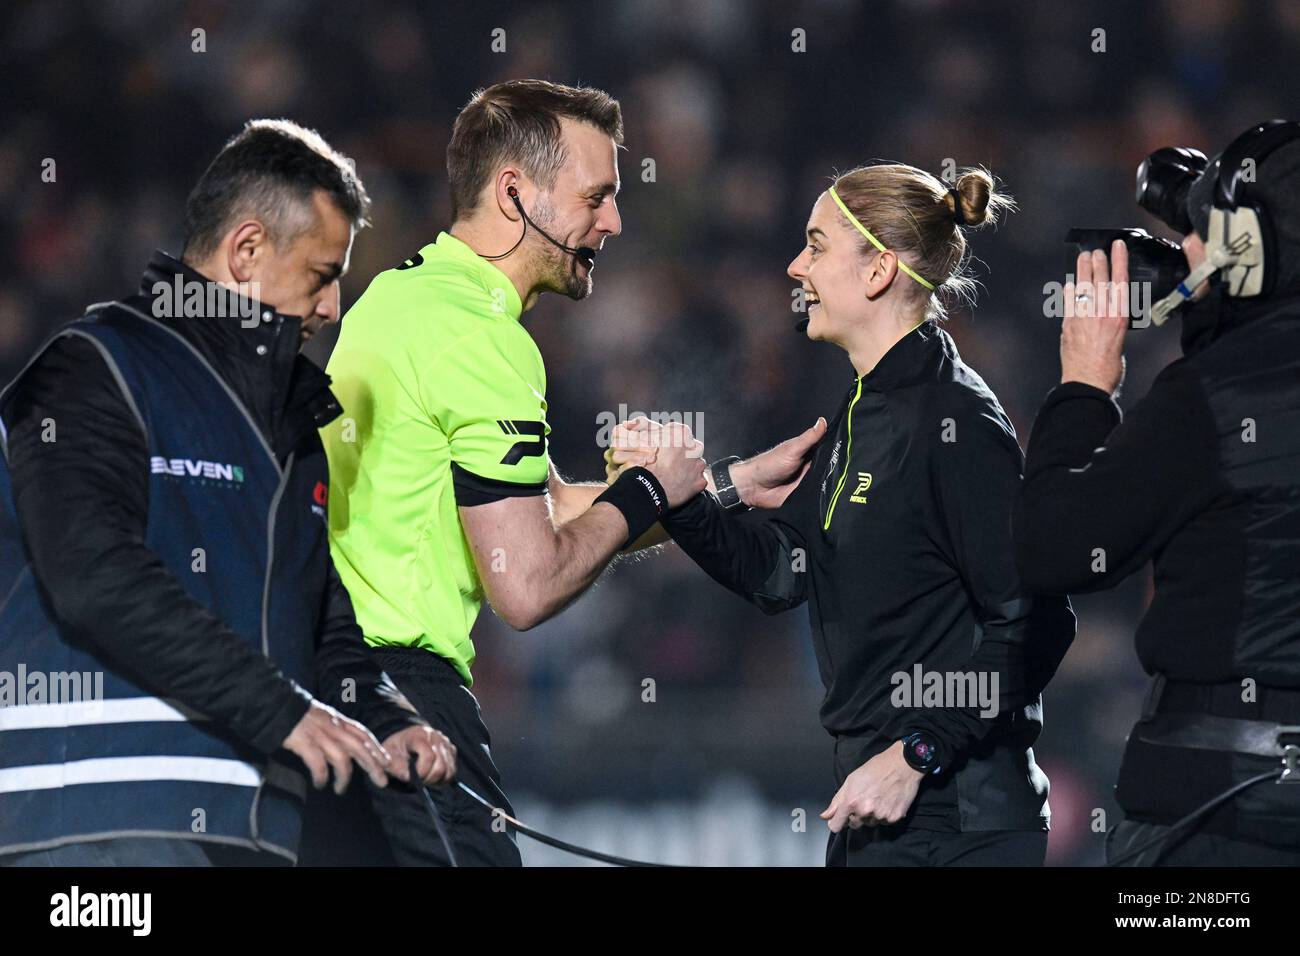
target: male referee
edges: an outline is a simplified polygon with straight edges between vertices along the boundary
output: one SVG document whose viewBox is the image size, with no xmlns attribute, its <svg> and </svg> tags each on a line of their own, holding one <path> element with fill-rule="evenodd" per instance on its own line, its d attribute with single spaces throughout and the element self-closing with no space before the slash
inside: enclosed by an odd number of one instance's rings
<svg viewBox="0 0 1300 956">
<path fill-rule="evenodd" d="M 491 756 L 489 736 L 470 688 L 475 653 L 469 634 L 485 595 L 507 625 L 525 631 L 555 615 L 591 585 L 612 558 L 652 528 L 662 514 L 708 487 L 700 443 L 680 424 L 649 467 L 631 469 L 611 485 L 565 483 L 548 461 L 544 361 L 519 319 L 544 291 L 580 300 L 592 292 L 592 262 L 605 239 L 619 234 L 617 148 L 623 137 L 620 105 L 603 91 L 517 79 L 475 93 L 454 124 L 447 155 L 454 223 L 407 262 L 378 276 L 348 314 L 328 368 L 346 415 L 323 431 L 333 480 L 329 511 L 333 556 L 376 658 L 418 710 L 448 734 L 458 749 L 458 778 L 505 812 L 511 812 Z M 486 808 L 455 787 L 436 794 L 460 865 L 519 865 L 519 850 Z M 444 865 L 448 862 L 421 798 L 407 789 L 370 790 L 394 858 L 400 865 Z M 800 474 L 802 451 L 820 436 L 815 429 L 731 470 L 741 499 L 761 505 L 764 494 L 782 494 Z"/>
</svg>

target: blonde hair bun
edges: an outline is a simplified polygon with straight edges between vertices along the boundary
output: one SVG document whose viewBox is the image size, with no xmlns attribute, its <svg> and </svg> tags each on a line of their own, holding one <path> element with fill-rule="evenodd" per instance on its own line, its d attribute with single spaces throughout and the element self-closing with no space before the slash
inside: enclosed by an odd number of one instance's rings
<svg viewBox="0 0 1300 956">
<path fill-rule="evenodd" d="M 984 168 L 968 168 L 961 173 L 948 197 L 947 203 L 955 219 L 964 227 L 977 228 L 998 221 L 1002 214 L 1014 208 L 1014 201 L 1009 197 L 996 192 L 992 176 Z M 958 202 L 960 202 L 960 218 L 958 219 Z"/>
</svg>

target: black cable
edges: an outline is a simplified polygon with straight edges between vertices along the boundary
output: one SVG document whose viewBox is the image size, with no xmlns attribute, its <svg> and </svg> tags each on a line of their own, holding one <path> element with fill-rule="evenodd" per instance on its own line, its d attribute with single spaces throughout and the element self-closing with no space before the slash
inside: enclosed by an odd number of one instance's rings
<svg viewBox="0 0 1300 956">
<path fill-rule="evenodd" d="M 1169 827 L 1168 832 L 1162 833 L 1108 862 L 1107 866 L 1117 866 L 1131 858 L 1139 856 L 1155 845 L 1168 841 L 1179 831 L 1235 796 L 1259 783 L 1280 778 L 1284 770 L 1272 770 L 1256 776 L 1236 785 L 1215 797 Z M 1163 851 L 1152 860 L 1150 865 L 1155 865 Z"/>
<path fill-rule="evenodd" d="M 527 826 L 499 808 L 493 807 L 491 803 L 463 782 L 458 782 L 459 788 L 490 811 L 493 815 L 504 819 L 514 830 L 542 843 L 572 854 L 617 866 L 630 867 L 665 867 L 669 865 L 624 858 L 581 847 L 544 834 Z M 416 756 L 410 755 L 411 782 L 421 792 L 426 807 L 452 866 L 458 866 L 445 825 L 427 788 L 423 786 L 416 772 Z"/>
<path fill-rule="evenodd" d="M 505 258 L 514 253 L 522 243 L 527 233 L 527 219 L 525 216 L 525 223 L 519 239 L 504 253 L 492 256 L 480 256 L 487 261 L 497 261 Z"/>
<path fill-rule="evenodd" d="M 491 803 L 463 782 L 458 782 L 457 786 L 494 815 L 503 819 L 516 831 L 541 843 L 578 856 L 613 865 L 626 867 L 667 868 L 671 865 L 620 857 L 572 844 L 531 828 Z M 1178 832 L 1242 792 L 1260 783 L 1281 778 L 1282 770 L 1271 770 L 1242 782 L 1215 797 L 1173 824 L 1164 832 L 1108 862 L 1107 866 L 1118 866 L 1130 859 L 1139 856 L 1156 845 L 1172 839 Z M 411 780 L 420 792 L 440 840 L 453 867 L 458 865 L 444 822 L 427 788 L 420 783 L 416 770 L 416 756 L 410 755 Z M 1159 854 L 1152 861 L 1152 866 L 1159 858 Z"/>
<path fill-rule="evenodd" d="M 668 864 L 654 864 L 641 860 L 630 860 L 626 857 L 614 856 L 564 841 L 524 825 L 498 807 L 494 806 L 463 783 L 459 783 L 455 785 L 490 810 L 494 817 L 500 817 L 518 832 L 556 849 L 561 849 L 565 852 L 615 866 L 668 866 Z"/>
<path fill-rule="evenodd" d="M 499 808 L 493 807 L 491 803 L 462 782 L 458 782 L 458 787 L 497 816 L 505 820 L 513 829 L 537 841 L 572 854 L 617 866 L 630 867 L 667 867 L 671 865 L 635 860 L 616 856 L 589 849 L 563 841 L 540 832 L 525 825 Z"/>
<path fill-rule="evenodd" d="M 492 256 L 480 256 L 487 261 L 497 261 L 505 258 L 514 253 L 526 237 L 528 228 L 531 224 L 534 229 L 554 244 L 559 245 L 556 241 L 536 227 L 529 218 L 523 208 L 522 203 L 518 196 L 517 190 L 514 186 L 510 186 L 507 191 L 523 220 L 523 228 L 519 239 L 507 252 Z"/>
<path fill-rule="evenodd" d="M 443 847 L 452 867 L 459 866 L 444 822 L 427 788 L 423 784 L 416 771 L 417 757 L 413 752 L 409 758 L 410 782 L 421 794 Z"/>
<path fill-rule="evenodd" d="M 556 240 L 531 220 L 524 209 L 515 187 L 509 186 L 508 193 L 524 222 L 520 237 L 512 247 L 504 253 L 492 256 L 480 255 L 487 261 L 497 261 L 512 255 L 524 240 L 530 226 L 542 237 L 565 253 L 583 261 L 590 267 L 595 260 L 598 251 L 588 246 L 570 247 Z"/>
</svg>

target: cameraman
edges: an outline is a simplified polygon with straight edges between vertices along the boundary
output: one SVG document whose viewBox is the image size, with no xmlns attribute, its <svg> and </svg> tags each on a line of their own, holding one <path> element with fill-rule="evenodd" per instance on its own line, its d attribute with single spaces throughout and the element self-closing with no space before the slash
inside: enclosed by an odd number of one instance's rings
<svg viewBox="0 0 1300 956">
<path fill-rule="evenodd" d="M 1124 420 L 1114 398 L 1123 376 L 1130 254 L 1137 269 L 1144 249 L 1114 242 L 1109 261 L 1101 249 L 1078 256 L 1076 283 L 1067 284 L 1061 344 L 1062 378 L 1043 403 L 1029 439 L 1025 476 L 1012 516 L 1016 561 L 1024 586 L 1033 591 L 1078 593 L 1110 588 L 1154 560 L 1154 596 L 1136 634 L 1138 656 L 1154 682 L 1141 718 L 1129 736 L 1116 793 L 1127 818 L 1108 834 L 1107 862 L 1134 865 L 1300 865 L 1300 786 L 1277 785 L 1287 736 L 1280 726 L 1300 724 L 1300 314 L 1300 124 L 1274 121 L 1246 131 L 1208 166 L 1195 150 L 1161 150 L 1139 170 L 1139 201 L 1185 235 L 1182 248 L 1191 272 L 1153 313 L 1159 323 L 1172 304 L 1181 307 L 1183 357 L 1162 370 L 1149 393 Z M 1159 168 L 1161 155 L 1198 156 L 1202 167 Z"/>
</svg>

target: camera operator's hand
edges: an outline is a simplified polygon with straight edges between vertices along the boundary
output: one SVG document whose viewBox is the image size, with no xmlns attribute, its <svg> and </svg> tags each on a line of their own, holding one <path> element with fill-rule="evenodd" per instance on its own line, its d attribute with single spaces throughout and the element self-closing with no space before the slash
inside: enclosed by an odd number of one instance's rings
<svg viewBox="0 0 1300 956">
<path fill-rule="evenodd" d="M 1079 254 L 1076 266 L 1076 282 L 1066 284 L 1064 290 L 1065 318 L 1063 322 L 1060 349 L 1063 382 L 1083 382 L 1113 395 L 1124 378 L 1123 341 L 1129 325 L 1128 251 L 1123 241 L 1117 240 L 1112 244 L 1110 264 L 1101 249 Z"/>
</svg>

